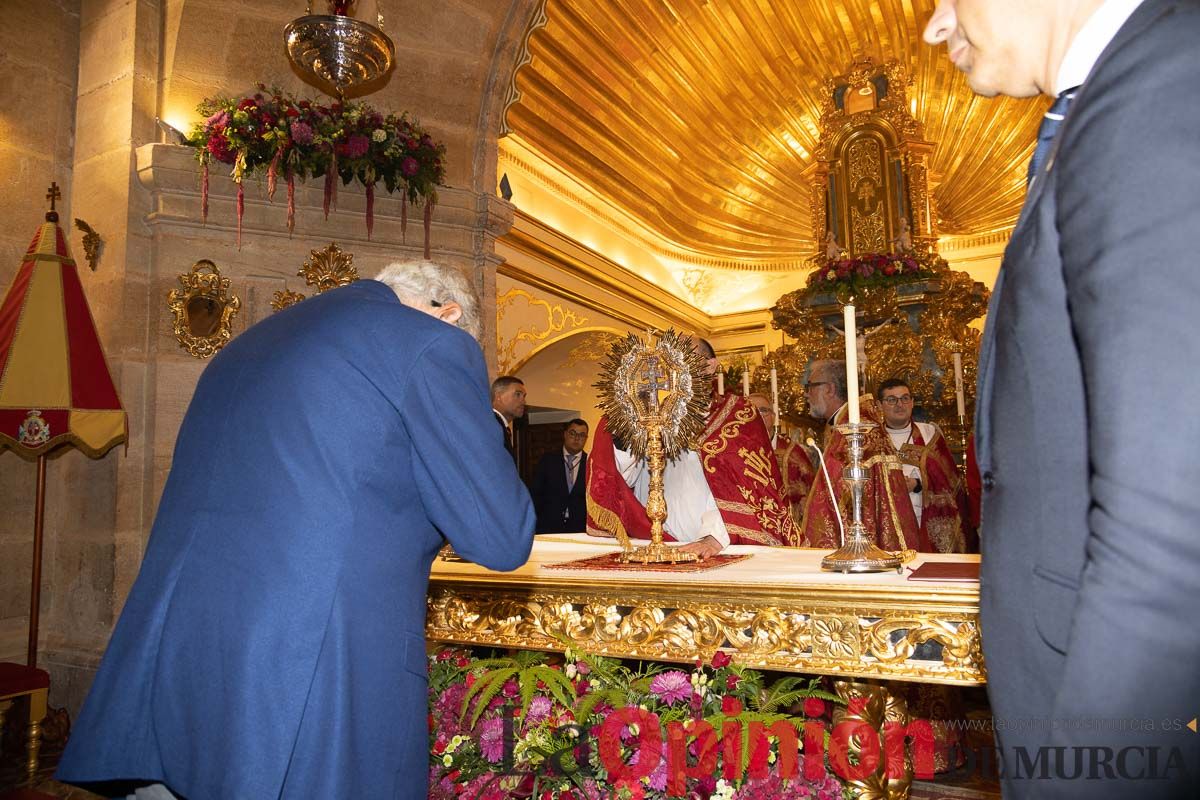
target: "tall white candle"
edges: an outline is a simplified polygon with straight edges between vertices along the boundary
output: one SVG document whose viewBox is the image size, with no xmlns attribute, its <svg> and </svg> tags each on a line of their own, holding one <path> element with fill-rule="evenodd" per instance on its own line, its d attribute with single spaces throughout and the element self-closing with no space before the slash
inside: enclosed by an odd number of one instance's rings
<svg viewBox="0 0 1200 800">
<path fill-rule="evenodd" d="M 954 352 L 953 357 L 956 395 L 957 411 L 960 418 L 965 417 L 965 401 L 963 376 L 962 353 Z"/>
<path fill-rule="evenodd" d="M 723 396 L 725 392 L 724 387 L 724 371 L 720 369 L 717 373 L 717 392 L 719 396 Z"/>
<path fill-rule="evenodd" d="M 846 305 L 843 310 L 844 316 L 845 350 L 848 414 L 848 421 L 852 424 L 860 424 L 859 385 L 857 339 L 855 309 L 854 305 Z"/>
<path fill-rule="evenodd" d="M 770 381 L 772 397 L 772 406 L 776 428 L 779 424 L 779 408 L 778 387 L 777 372 L 776 367 L 772 366 L 770 370 Z"/>
<path fill-rule="evenodd" d="M 748 363 L 744 362 L 744 366 L 742 374 L 742 380 L 743 396 L 748 397 L 750 393 L 750 368 Z"/>
</svg>

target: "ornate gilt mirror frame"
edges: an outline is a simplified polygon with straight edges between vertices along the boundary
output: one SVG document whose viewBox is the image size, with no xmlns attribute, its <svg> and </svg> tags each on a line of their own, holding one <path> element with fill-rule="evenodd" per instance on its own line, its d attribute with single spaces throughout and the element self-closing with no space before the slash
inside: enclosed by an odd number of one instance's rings
<svg viewBox="0 0 1200 800">
<path fill-rule="evenodd" d="M 202 359 L 213 355 L 230 341 L 232 318 L 240 308 L 241 300 L 229 290 L 230 279 L 222 277 L 216 265 L 211 260 L 201 259 L 192 266 L 190 271 L 179 275 L 178 280 L 182 288 L 172 290 L 168 296 L 168 306 L 174 316 L 174 334 L 183 349 L 193 356 Z"/>
</svg>

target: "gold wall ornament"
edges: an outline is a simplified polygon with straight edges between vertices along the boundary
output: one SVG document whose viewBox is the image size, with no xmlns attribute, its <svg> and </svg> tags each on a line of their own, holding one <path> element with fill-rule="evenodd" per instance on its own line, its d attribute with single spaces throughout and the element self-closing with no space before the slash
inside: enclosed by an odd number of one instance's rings
<svg viewBox="0 0 1200 800">
<path fill-rule="evenodd" d="M 306 299 L 304 294 L 285 289 L 275 291 L 270 304 L 275 312 L 281 311 Z"/>
<path fill-rule="evenodd" d="M 518 74 L 531 62 L 533 57 L 530 47 L 531 38 L 535 32 L 545 27 L 548 21 L 546 10 L 547 0 L 540 0 L 533 14 L 529 25 L 523 35 L 518 57 L 509 81 L 501 114 L 499 138 L 503 138 L 512 132 L 508 120 L 508 110 L 520 101 L 523 96 L 517 80 Z"/>
<path fill-rule="evenodd" d="M 518 359 L 516 349 L 523 343 L 531 343 L 535 348 L 554 334 L 586 326 L 589 318 L 577 316 L 572 310 L 537 297 L 525 289 L 511 288 L 497 298 L 497 355 L 499 374 L 512 374 L 527 357 Z M 544 318 L 525 326 L 520 327 L 506 339 L 501 329 L 501 324 L 509 315 L 518 299 L 525 300 L 533 316 L 538 317 L 544 314 Z"/>
<path fill-rule="evenodd" d="M 336 243 L 331 242 L 325 249 L 310 251 L 310 258 L 304 262 L 297 275 L 304 278 L 307 285 L 314 287 L 318 293 L 349 284 L 360 278 L 353 264 L 353 253 L 342 251 Z"/>
<path fill-rule="evenodd" d="M 834 684 L 835 692 L 846 704 L 833 706 L 833 727 L 845 723 L 862 722 L 875 730 L 879 736 L 878 767 L 872 774 L 859 778 L 845 780 L 848 796 L 856 800 L 905 800 L 909 797 L 913 775 L 913 754 L 917 745 L 900 745 L 904 753 L 903 770 L 898 770 L 886 759 L 888 735 L 904 736 L 905 730 L 912 721 L 905 699 L 890 692 L 886 686 L 853 681 L 835 680 Z M 848 772 L 861 763 L 868 750 L 863 747 L 863 737 L 851 735 L 838 740 L 840 744 L 844 743 L 849 771 L 841 764 L 843 771 Z M 841 759 L 841 754 L 831 754 L 836 765 Z M 934 743 L 930 742 L 926 746 L 931 753 Z M 876 752 L 873 745 L 868 751 Z"/>
<path fill-rule="evenodd" d="M 598 407 L 606 414 L 609 431 L 637 458 L 646 460 L 649 471 L 649 492 L 645 510 L 651 522 L 651 543 L 634 551 L 624 530 L 617 529 L 625 560 L 643 563 L 671 563 L 697 560 L 696 554 L 663 545 L 663 525 L 668 515 L 662 482 L 666 461 L 694 447 L 704 430 L 711 397 L 706 362 L 696 350 L 691 337 L 669 330 L 660 334 L 648 330 L 644 336 L 632 334 L 613 345 L 608 356 L 601 364 L 601 378 L 594 386 L 600 393 Z"/>
<path fill-rule="evenodd" d="M 88 265 L 91 270 L 95 271 L 100 252 L 103 246 L 103 239 L 87 222 L 80 218 L 75 218 L 75 227 L 84 233 L 82 243 Z"/>
<path fill-rule="evenodd" d="M 230 280 L 222 276 L 216 265 L 211 260 L 201 259 L 194 264 L 189 272 L 180 274 L 177 278 L 182 288 L 174 289 L 168 294 L 168 307 L 174 315 L 174 334 L 182 347 L 194 357 L 203 359 L 213 355 L 230 341 L 232 318 L 240 308 L 241 300 L 229 290 Z"/>
<path fill-rule="evenodd" d="M 620 341 L 621 337 L 617 334 L 606 331 L 594 331 L 580 334 L 582 341 L 571 349 L 560 367 L 565 370 L 570 370 L 584 364 L 595 367 L 608 353 L 616 342 Z"/>
</svg>

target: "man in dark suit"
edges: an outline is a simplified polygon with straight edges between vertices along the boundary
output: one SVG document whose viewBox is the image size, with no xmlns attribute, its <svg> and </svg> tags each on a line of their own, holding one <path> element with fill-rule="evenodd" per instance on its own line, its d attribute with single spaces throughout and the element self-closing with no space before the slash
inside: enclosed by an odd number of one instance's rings
<svg viewBox="0 0 1200 800">
<path fill-rule="evenodd" d="M 491 398 L 493 414 L 501 428 L 505 448 L 515 461 L 517 457 L 514 426 L 515 420 L 525 415 L 527 395 L 525 385 L 521 379 L 510 375 L 503 375 L 496 378 L 491 385 Z"/>
<path fill-rule="evenodd" d="M 1193 798 L 1200 783 L 1200 736 L 1185 728 L 1200 709 L 1200 641 L 1194 611 L 1200 592 L 1200 419 L 1196 412 L 1200 342 L 1200 4 L 1194 0 L 1020 0 L 960 0 L 940 3 L 924 34 L 929 44 L 947 43 L 950 57 L 978 94 L 1055 97 L 1039 134 L 1028 193 L 994 289 L 980 359 L 975 441 L 983 488 L 982 634 L 1008 798 Z"/>
<path fill-rule="evenodd" d="M 588 426 L 584 420 L 576 418 L 564 425 L 562 449 L 544 454 L 537 464 L 530 489 L 537 515 L 537 533 L 584 532 L 586 525 L 586 475 L 587 453 L 583 451 L 588 435 Z"/>
<path fill-rule="evenodd" d="M 264 320 L 234 339 L 204 370 L 179 433 L 172 466 L 140 570 L 57 772 L 60 779 L 72 782 L 137 780 L 194 800 L 261 800 L 265 798 L 425 798 L 428 769 L 427 678 L 424 634 L 427 584 L 431 562 L 447 539 L 459 555 L 493 569 L 513 570 L 528 558 L 534 525 L 533 507 L 489 416 L 486 370 L 478 342 L 478 303 L 466 279 L 451 268 L 420 262 L 390 266 L 377 277 L 321 294 Z"/>
</svg>

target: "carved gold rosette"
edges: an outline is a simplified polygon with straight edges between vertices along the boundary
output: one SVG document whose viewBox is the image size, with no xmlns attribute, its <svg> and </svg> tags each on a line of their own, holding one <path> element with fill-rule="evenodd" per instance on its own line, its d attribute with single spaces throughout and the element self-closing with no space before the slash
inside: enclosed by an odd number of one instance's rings
<svg viewBox="0 0 1200 800">
<path fill-rule="evenodd" d="M 754 587 L 641 582 L 633 586 L 619 583 L 583 583 L 552 579 L 533 581 L 495 575 L 457 579 L 434 573 L 430 585 L 426 634 L 431 641 L 558 651 L 566 644 L 587 652 L 613 656 L 683 662 L 709 658 L 718 649 L 729 651 L 744 666 L 808 673 L 966 685 L 984 684 L 985 672 L 980 645 L 977 586 L 912 594 L 860 584 L 844 588 L 821 585 L 779 594 Z"/>
<path fill-rule="evenodd" d="M 318 293 L 349 284 L 360 278 L 353 264 L 353 253 L 342 251 L 336 243 L 331 242 L 325 249 L 310 251 L 310 257 L 303 264 L 296 274 L 305 279 L 307 285 L 314 287 Z"/>
</svg>

